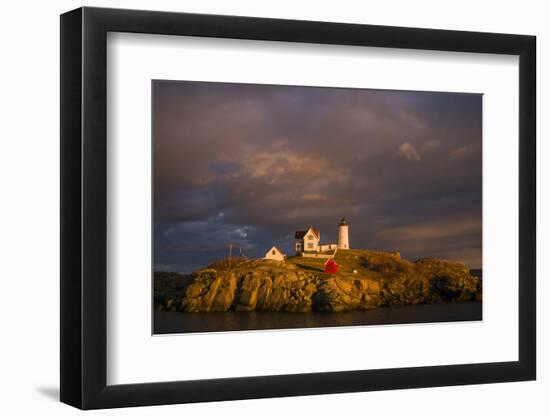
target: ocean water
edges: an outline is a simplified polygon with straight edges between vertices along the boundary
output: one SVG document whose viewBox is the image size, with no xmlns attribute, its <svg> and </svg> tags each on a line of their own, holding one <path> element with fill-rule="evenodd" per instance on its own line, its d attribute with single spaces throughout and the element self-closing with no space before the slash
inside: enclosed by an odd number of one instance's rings
<svg viewBox="0 0 550 417">
<path fill-rule="evenodd" d="M 193 313 L 171 312 L 154 312 L 154 334 L 194 333 L 207 332 L 278 329 L 316 328 L 345 326 L 403 324 L 441 322 L 468 321 L 477 321 L 482 320 L 482 302 L 459 302 L 457 303 L 446 303 L 385 307 L 365 311 L 359 310 L 332 313 L 326 312 L 293 313 L 279 312 L 237 312 L 233 311 L 225 312 Z"/>
</svg>

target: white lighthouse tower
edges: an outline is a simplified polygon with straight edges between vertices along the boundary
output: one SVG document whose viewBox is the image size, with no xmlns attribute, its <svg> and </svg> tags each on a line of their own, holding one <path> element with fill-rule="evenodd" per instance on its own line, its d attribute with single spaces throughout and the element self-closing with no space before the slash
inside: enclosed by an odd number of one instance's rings
<svg viewBox="0 0 550 417">
<path fill-rule="evenodd" d="M 340 249 L 350 249 L 349 243 L 349 239 L 348 224 L 344 218 L 342 218 L 339 224 L 338 231 L 338 241 L 337 248 Z"/>
</svg>

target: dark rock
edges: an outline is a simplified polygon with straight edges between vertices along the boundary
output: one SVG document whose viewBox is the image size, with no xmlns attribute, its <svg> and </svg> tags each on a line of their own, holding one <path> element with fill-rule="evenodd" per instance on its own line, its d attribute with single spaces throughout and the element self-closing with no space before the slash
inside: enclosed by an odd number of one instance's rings
<svg viewBox="0 0 550 417">
<path fill-rule="evenodd" d="M 429 258 L 423 258 L 413 262 L 401 258 L 399 252 L 387 253 L 383 252 L 350 250 L 337 259 L 341 267 L 339 273 L 328 275 L 312 267 L 290 262 L 276 263 L 263 260 L 240 260 L 238 264 L 231 267 L 223 263 L 216 264 L 211 268 L 202 269 L 189 276 L 155 274 L 155 308 L 160 311 L 171 311 L 200 312 L 233 310 L 240 311 L 252 311 L 256 310 L 293 312 L 324 311 L 334 312 L 358 309 L 371 309 L 383 305 L 394 305 L 481 300 L 482 294 L 481 279 L 470 274 L 469 269 L 461 263 Z"/>
</svg>

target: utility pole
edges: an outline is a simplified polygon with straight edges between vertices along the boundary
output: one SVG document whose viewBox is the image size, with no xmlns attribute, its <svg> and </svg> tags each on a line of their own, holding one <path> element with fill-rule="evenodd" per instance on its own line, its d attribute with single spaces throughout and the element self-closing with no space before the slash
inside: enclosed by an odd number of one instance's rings
<svg viewBox="0 0 550 417">
<path fill-rule="evenodd" d="M 229 243 L 229 269 L 231 268 L 231 264 L 232 250 L 233 244 L 231 243 Z"/>
</svg>

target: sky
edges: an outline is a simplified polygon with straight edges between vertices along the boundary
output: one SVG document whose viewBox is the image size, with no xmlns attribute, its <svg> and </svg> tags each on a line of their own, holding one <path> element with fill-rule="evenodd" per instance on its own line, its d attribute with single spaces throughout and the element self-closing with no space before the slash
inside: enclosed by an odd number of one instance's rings
<svg viewBox="0 0 550 417">
<path fill-rule="evenodd" d="M 338 222 L 343 216 L 348 222 L 351 248 L 401 252 L 404 259 L 415 260 L 422 257 L 433 257 L 464 262 L 472 268 L 481 268 L 482 253 L 482 95 L 472 94 L 382 90 L 154 80 L 153 85 L 153 130 L 154 270 L 189 273 L 228 255 L 228 244 L 233 244 L 233 254 L 261 258 L 274 244 L 289 256 L 294 254 L 294 232 L 312 226 L 320 229 L 322 243 L 336 243 Z"/>
</svg>

